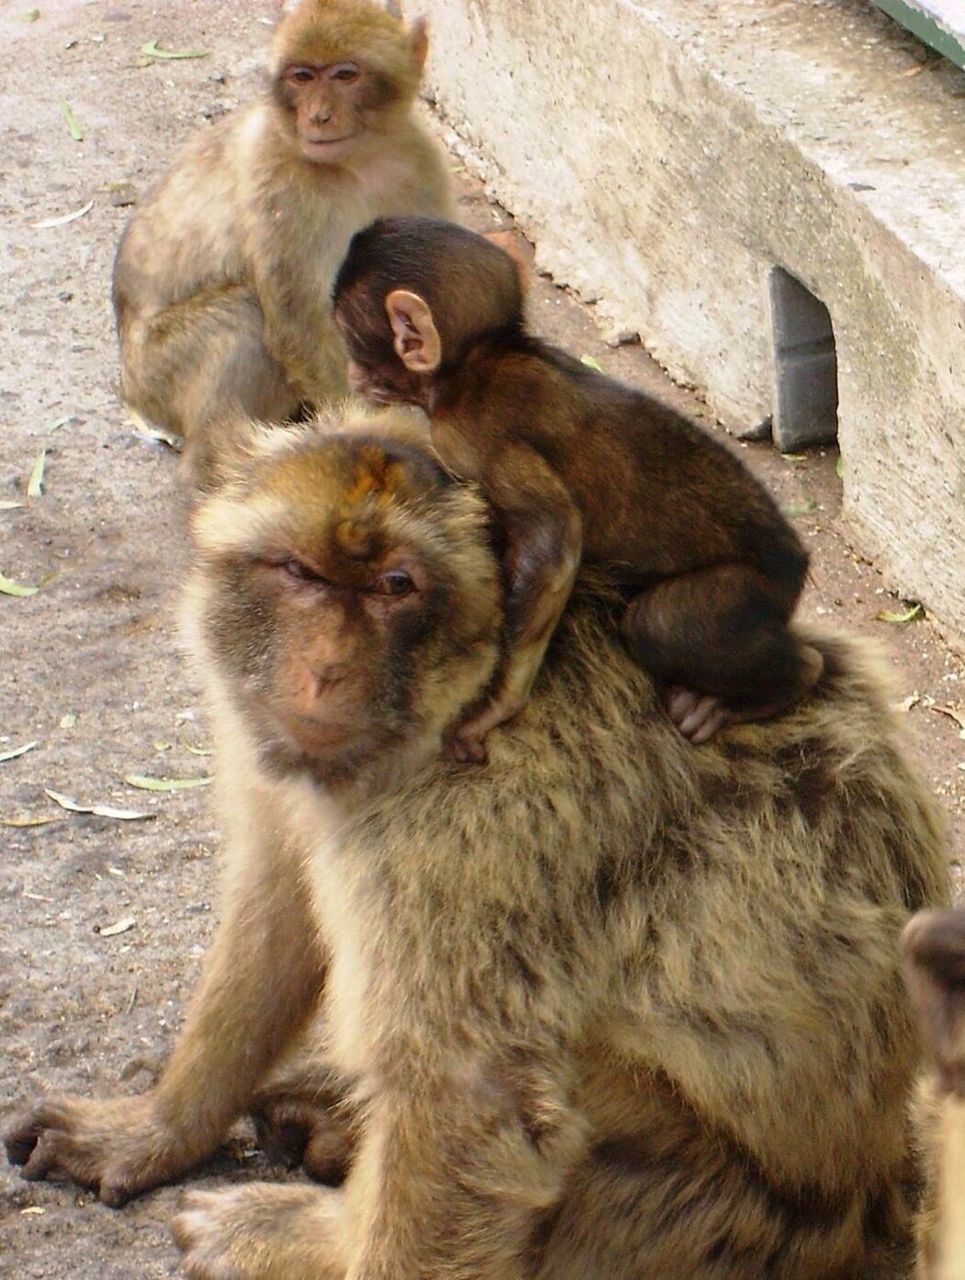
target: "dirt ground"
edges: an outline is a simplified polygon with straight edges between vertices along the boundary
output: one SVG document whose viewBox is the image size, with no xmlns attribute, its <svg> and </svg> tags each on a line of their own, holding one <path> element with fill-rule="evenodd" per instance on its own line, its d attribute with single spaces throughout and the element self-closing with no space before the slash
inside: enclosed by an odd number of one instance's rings
<svg viewBox="0 0 965 1280">
<path fill-rule="evenodd" d="M 6 293 L 0 443 L 0 574 L 40 589 L 30 597 L 0 596 L 0 1120 L 43 1088 L 103 1093 L 147 1088 L 172 1039 L 212 926 L 218 837 L 201 787 L 156 794 L 123 781 L 133 775 L 202 780 L 209 766 L 197 693 L 178 650 L 176 612 L 186 553 L 174 453 L 135 433 L 114 395 L 116 363 L 108 280 L 116 242 L 138 192 L 164 167 L 179 139 L 253 96 L 274 7 L 270 0 L 166 0 L 48 0 L 38 12 L 8 1 L 0 10 L 0 37 L 6 50 L 0 197 L 7 232 L 2 249 Z M 841 528 L 835 451 L 784 460 L 766 446 L 735 446 L 779 494 L 814 553 L 806 613 L 877 636 L 888 649 L 909 730 L 909 747 L 949 816 L 950 860 L 965 852 L 965 670 L 927 619 L 904 626 L 875 620 L 879 611 L 904 609 Z M 181 1192 L 164 1188 L 115 1213 L 71 1185 L 25 1184 L 6 1166 L 0 1168 L 0 1274 L 63 1280 L 168 1277 L 178 1272 L 166 1226 Z M 542 280 L 534 289 L 533 314 L 538 329 L 609 371 L 658 390 L 697 414 L 700 403 L 668 382 L 638 347 L 606 348 L 593 324 L 592 311 Z M 201 1182 L 264 1176 L 268 1167 L 242 1130 L 196 1178 Z M 465 218 L 481 230 L 509 221 L 463 173 Z M 135 809 L 151 816 L 133 821 L 66 811 L 45 793 L 46 788 L 86 804 Z M 163 49 L 202 49 L 205 58 L 158 61 L 139 52 L 152 39 Z M 44 450 L 43 496 L 26 496 L 27 480 Z M 57 227 L 35 225 L 86 206 L 90 211 Z"/>
</svg>

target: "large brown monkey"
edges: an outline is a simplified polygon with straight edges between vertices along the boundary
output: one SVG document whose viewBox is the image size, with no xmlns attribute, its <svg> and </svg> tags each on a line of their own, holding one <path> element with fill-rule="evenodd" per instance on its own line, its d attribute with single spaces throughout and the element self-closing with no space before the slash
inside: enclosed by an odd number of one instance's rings
<svg viewBox="0 0 965 1280">
<path fill-rule="evenodd" d="M 906 978 L 917 1010 L 923 1039 L 934 1073 L 922 1080 L 917 1114 L 928 1174 L 928 1187 L 921 1225 L 920 1280 L 965 1280 L 965 909 L 920 911 L 909 923 L 902 936 Z M 320 1138 L 315 1138 L 315 1148 L 320 1148 Z M 309 1163 L 314 1152 L 308 1150 Z"/>
<path fill-rule="evenodd" d="M 353 233 L 380 214 L 411 211 L 444 214 L 452 210 L 447 164 L 412 112 L 428 42 L 422 23 L 407 29 L 373 0 L 303 0 L 279 21 L 273 44 L 269 91 L 253 105 L 193 139 L 137 209 L 120 244 L 114 271 L 114 302 L 121 349 L 123 399 L 138 413 L 185 437 L 188 476 L 205 486 L 221 452 L 220 437 L 242 413 L 279 422 L 344 391 L 344 350 L 331 322 L 329 297 L 334 276 Z"/>
<path fill-rule="evenodd" d="M 140 1098 L 43 1100 L 9 1130 L 8 1150 L 33 1178 L 58 1169 L 96 1187 L 110 1204 L 178 1175 L 212 1150 L 319 1005 L 328 1089 L 345 1095 L 360 1138 L 344 1188 L 257 1184 L 189 1197 L 174 1226 L 190 1276 L 211 1280 L 905 1280 L 910 1264 L 905 1105 L 916 1063 L 915 1034 L 899 971 L 897 937 L 910 909 L 945 898 L 943 856 L 932 804 L 904 762 L 876 673 L 850 643 L 818 636 L 825 670 L 813 697 L 779 721 L 738 727 L 695 753 L 656 708 L 649 680 L 614 640 L 613 599 L 586 585 L 572 601 L 524 714 L 492 743 L 488 766 L 466 771 L 439 753 L 445 728 L 489 681 L 499 654 L 501 577 L 480 499 L 443 472 L 401 410 L 346 414 L 254 438 L 248 463 L 194 514 L 198 564 L 190 594 L 193 636 L 214 714 L 230 867 L 223 919 L 184 1030 L 156 1090 Z"/>
<path fill-rule="evenodd" d="M 378 401 L 400 400 L 420 405 L 430 416 L 433 442 L 442 456 L 463 478 L 479 482 L 507 525 L 507 657 L 486 700 L 459 726 L 453 745 L 459 758 L 481 759 L 484 734 L 522 708 L 584 556 L 635 593 L 624 622 L 625 635 L 647 669 L 668 686 L 667 709 L 683 733 L 699 744 L 728 722 L 774 716 L 807 692 L 821 672 L 820 655 L 787 628 L 804 582 L 808 559 L 800 540 L 763 487 L 719 442 L 655 398 L 604 376 L 526 332 L 521 285 L 509 257 L 485 238 L 439 219 L 412 216 L 383 219 L 355 235 L 335 285 L 335 316 L 347 339 L 356 387 Z"/>
</svg>

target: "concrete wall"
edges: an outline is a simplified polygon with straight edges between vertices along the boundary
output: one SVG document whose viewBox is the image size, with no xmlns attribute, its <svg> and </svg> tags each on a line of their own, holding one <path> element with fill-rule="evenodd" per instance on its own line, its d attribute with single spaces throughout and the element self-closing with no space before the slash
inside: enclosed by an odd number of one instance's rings
<svg viewBox="0 0 965 1280">
<path fill-rule="evenodd" d="M 947 64 L 920 68 L 923 52 L 882 15 L 858 0 L 803 0 L 777 5 L 745 0 L 407 0 L 406 12 L 430 17 L 433 41 L 427 80 L 439 110 L 461 139 L 467 159 L 536 245 L 538 266 L 597 302 L 596 313 L 615 331 L 632 331 L 675 378 L 698 387 L 727 426 L 745 429 L 772 415 L 774 364 L 767 281 L 775 264 L 795 276 L 829 308 L 836 338 L 846 512 L 858 528 L 856 541 L 877 558 L 892 585 L 920 600 L 958 636 L 965 635 L 965 74 Z"/>
</svg>

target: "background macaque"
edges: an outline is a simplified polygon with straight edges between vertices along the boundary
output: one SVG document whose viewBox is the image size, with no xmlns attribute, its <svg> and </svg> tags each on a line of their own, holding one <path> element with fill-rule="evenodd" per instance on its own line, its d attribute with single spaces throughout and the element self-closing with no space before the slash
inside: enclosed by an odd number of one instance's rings
<svg viewBox="0 0 965 1280">
<path fill-rule="evenodd" d="M 803 585 L 808 559 L 800 541 L 762 486 L 721 444 L 654 398 L 605 377 L 525 331 L 521 285 L 510 257 L 484 238 L 436 219 L 405 217 L 382 220 L 355 236 L 336 282 L 334 312 L 348 343 L 356 388 L 378 401 L 402 400 L 420 405 L 430 414 L 433 444 L 460 476 L 480 483 L 505 523 L 508 545 L 507 656 L 485 703 L 460 726 L 453 741 L 458 757 L 480 759 L 484 735 L 522 707 L 583 558 L 634 594 L 622 627 L 632 650 L 667 689 L 667 710 L 683 734 L 699 744 L 724 724 L 775 715 L 811 689 L 822 668 L 818 652 L 791 633 L 787 624 Z"/>
<path fill-rule="evenodd" d="M 196 136 L 137 209 L 119 246 L 114 275 L 114 300 L 121 350 L 123 399 L 137 413 L 185 437 L 189 477 L 204 486 L 221 451 L 221 437 L 245 414 L 280 422 L 345 391 L 345 352 L 330 318 L 331 285 L 352 234 L 381 213 L 413 211 L 444 214 L 452 210 L 446 163 L 412 113 L 428 42 L 421 22 L 407 29 L 373 0 L 303 0 L 279 21 L 273 44 L 269 91 L 251 107 Z"/>
<path fill-rule="evenodd" d="M 906 1107 L 918 1050 L 899 970 L 897 936 L 909 910 L 945 899 L 943 849 L 929 798 L 905 765 L 875 672 L 852 644 L 815 637 L 825 664 L 813 697 L 792 717 L 738 727 L 723 742 L 694 753 L 655 706 L 649 679 L 617 642 L 611 591 L 582 584 L 563 620 L 526 710 L 492 744 L 486 768 L 461 770 L 439 751 L 447 726 L 487 687 L 500 656 L 501 572 L 481 498 L 442 470 L 403 410 L 349 410 L 250 440 L 250 459 L 194 513 L 197 566 L 190 592 L 191 630 L 213 713 L 229 864 L 222 921 L 185 1027 L 155 1091 L 138 1098 L 43 1100 L 10 1128 L 7 1149 L 32 1179 L 57 1170 L 96 1187 L 110 1204 L 179 1175 L 213 1149 L 302 1031 L 320 1037 L 318 1102 L 344 1094 L 357 1144 L 343 1188 L 255 1183 L 189 1197 L 174 1229 L 194 1280 L 642 1280 L 906 1280 L 910 1263 Z"/>
<path fill-rule="evenodd" d="M 965 910 L 948 909 L 919 912 L 909 923 L 902 936 L 905 976 L 918 1013 L 922 1036 L 934 1072 L 933 1079 L 923 1081 L 917 1116 L 923 1141 L 928 1172 L 928 1194 L 922 1220 L 922 1253 L 918 1269 L 921 1280 L 965 1280 Z"/>
</svg>

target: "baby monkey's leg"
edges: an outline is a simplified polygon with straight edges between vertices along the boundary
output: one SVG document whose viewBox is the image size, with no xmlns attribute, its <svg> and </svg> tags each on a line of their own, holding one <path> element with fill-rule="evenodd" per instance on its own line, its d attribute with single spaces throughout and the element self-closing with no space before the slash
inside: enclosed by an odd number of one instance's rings
<svg viewBox="0 0 965 1280">
<path fill-rule="evenodd" d="M 779 594 L 757 570 L 741 565 L 722 565 L 678 575 L 656 583 L 632 600 L 623 623 L 624 636 L 641 665 L 665 686 L 667 712 L 682 734 L 696 744 L 706 741 L 720 728 L 743 721 L 763 719 L 779 714 L 811 689 L 824 669 L 821 654 L 790 631 L 784 606 L 775 597 Z"/>
</svg>

